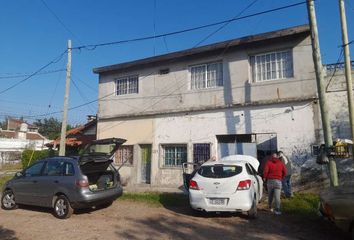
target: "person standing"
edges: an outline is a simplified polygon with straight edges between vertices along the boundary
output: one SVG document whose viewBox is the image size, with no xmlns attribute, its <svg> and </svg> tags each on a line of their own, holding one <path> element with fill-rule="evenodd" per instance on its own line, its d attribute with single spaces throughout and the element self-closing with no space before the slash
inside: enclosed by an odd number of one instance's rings
<svg viewBox="0 0 354 240">
<path fill-rule="evenodd" d="M 286 175 L 283 180 L 282 183 L 282 187 L 286 198 L 291 198 L 292 196 L 291 180 L 292 170 L 292 165 L 290 160 L 286 157 L 282 151 L 279 151 L 278 154 L 279 159 L 283 162 L 286 168 Z"/>
<path fill-rule="evenodd" d="M 282 214 L 281 213 L 280 208 L 281 203 L 280 202 L 280 198 L 282 185 L 282 181 L 284 178 L 286 174 L 286 168 L 282 161 L 279 159 L 277 153 L 273 153 L 271 157 L 266 163 L 264 169 L 263 177 L 267 183 L 268 193 L 268 206 L 271 211 L 273 211 L 272 205 L 273 203 L 273 199 L 274 197 L 275 207 L 274 213 L 278 215 Z"/>
</svg>

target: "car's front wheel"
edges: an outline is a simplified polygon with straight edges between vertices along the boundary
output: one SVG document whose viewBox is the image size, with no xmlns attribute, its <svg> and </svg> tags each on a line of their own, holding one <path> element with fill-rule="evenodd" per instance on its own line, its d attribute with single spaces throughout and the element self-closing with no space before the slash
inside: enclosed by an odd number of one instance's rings
<svg viewBox="0 0 354 240">
<path fill-rule="evenodd" d="M 1 205 L 2 209 L 7 210 L 12 210 L 17 208 L 18 206 L 15 201 L 15 197 L 14 193 L 10 190 L 5 190 L 3 194 L 1 200 Z"/>
<path fill-rule="evenodd" d="M 66 196 L 62 195 L 56 197 L 54 203 L 54 216 L 60 219 L 65 219 L 70 217 L 74 211 L 70 204 L 70 203 Z"/>
<path fill-rule="evenodd" d="M 258 216 L 257 207 L 256 200 L 256 196 L 254 196 L 251 208 L 247 213 L 248 217 L 251 219 L 256 219 Z"/>
</svg>

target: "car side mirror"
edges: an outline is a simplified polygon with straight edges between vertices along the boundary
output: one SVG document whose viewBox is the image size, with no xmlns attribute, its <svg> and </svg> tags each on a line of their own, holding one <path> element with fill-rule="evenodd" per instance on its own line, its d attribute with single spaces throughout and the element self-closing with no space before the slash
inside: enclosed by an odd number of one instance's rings
<svg viewBox="0 0 354 240">
<path fill-rule="evenodd" d="M 15 176 L 18 178 L 23 176 L 23 173 L 21 172 L 16 172 Z"/>
</svg>

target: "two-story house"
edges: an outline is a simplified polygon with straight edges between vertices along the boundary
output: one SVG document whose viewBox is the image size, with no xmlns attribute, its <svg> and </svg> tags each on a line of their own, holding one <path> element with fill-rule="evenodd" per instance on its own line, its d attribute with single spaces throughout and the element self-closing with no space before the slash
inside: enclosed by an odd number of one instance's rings
<svg viewBox="0 0 354 240">
<path fill-rule="evenodd" d="M 309 26 L 304 25 L 241 38 L 163 55 L 94 69 L 94 73 L 99 74 L 99 100 L 97 134 L 98 139 L 113 137 L 126 138 L 127 142 L 117 153 L 115 157 L 116 165 L 127 160 L 121 171 L 122 177 L 130 184 L 148 183 L 152 186 L 178 186 L 182 184 L 181 163 L 203 161 L 214 156 L 218 158 L 224 155 L 247 152 L 248 144 L 256 144 L 259 160 L 272 151 L 281 150 L 289 156 L 292 160 L 301 164 L 311 156 L 311 145 L 316 144 L 320 131 L 319 110 L 313 61 Z"/>
</svg>

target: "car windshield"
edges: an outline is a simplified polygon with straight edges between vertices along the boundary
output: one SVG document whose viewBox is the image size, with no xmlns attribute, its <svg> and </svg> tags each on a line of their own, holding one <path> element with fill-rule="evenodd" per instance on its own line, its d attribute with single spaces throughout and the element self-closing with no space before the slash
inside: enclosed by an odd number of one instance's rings
<svg viewBox="0 0 354 240">
<path fill-rule="evenodd" d="M 203 166 L 198 170 L 198 174 L 204 177 L 209 178 L 226 178 L 234 176 L 242 172 L 242 168 L 241 166 L 233 165 L 213 165 L 209 166 Z"/>
</svg>

